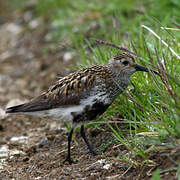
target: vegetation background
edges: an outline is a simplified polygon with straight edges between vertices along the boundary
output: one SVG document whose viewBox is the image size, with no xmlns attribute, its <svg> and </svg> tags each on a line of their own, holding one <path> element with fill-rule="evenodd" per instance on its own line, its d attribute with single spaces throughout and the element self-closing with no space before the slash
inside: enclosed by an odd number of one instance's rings
<svg viewBox="0 0 180 180">
<path fill-rule="evenodd" d="M 43 177 L 52 178 L 78 178 L 77 173 L 81 174 L 85 178 L 98 178 L 103 179 L 107 178 L 132 179 L 180 179 L 180 71 L 180 0 L 115 0 L 111 1 L 105 0 L 93 0 L 89 1 L 79 0 L 74 1 L 66 0 L 32 0 L 28 1 L 20 0 L 10 0 L 6 2 L 0 2 L 0 30 L 1 34 L 0 43 L 0 63 L 1 107 L 2 105 L 0 120 L 2 127 L 2 146 L 7 145 L 9 153 L 12 146 L 11 140 L 15 136 L 23 136 L 33 139 L 24 149 L 22 143 L 16 142 L 17 149 L 27 153 L 10 158 L 6 157 L 2 164 L 2 177 L 27 178 Z M 39 153 L 49 153 L 49 147 L 54 146 L 58 154 L 58 142 L 53 145 L 58 133 L 52 128 L 48 128 L 41 120 L 34 122 L 33 118 L 17 117 L 13 121 L 9 121 L 10 117 L 4 114 L 3 109 L 9 104 L 13 104 L 12 100 L 17 99 L 23 101 L 31 98 L 45 90 L 56 78 L 57 74 L 63 76 L 79 68 L 93 64 L 103 64 L 107 63 L 108 58 L 120 51 L 96 43 L 88 38 L 94 38 L 112 42 L 125 47 L 138 54 L 137 62 L 160 72 L 161 78 L 148 73 L 138 73 L 134 75 L 126 92 L 117 99 L 104 115 L 100 117 L 98 123 L 87 125 L 92 133 L 108 136 L 102 133 L 108 131 L 112 136 L 96 146 L 101 152 L 110 151 L 109 157 L 105 152 L 101 157 L 110 165 L 110 169 L 95 172 L 90 170 L 89 174 L 83 170 L 84 164 L 79 160 L 78 165 L 71 166 L 59 164 L 61 156 L 54 160 L 50 155 L 40 162 L 54 163 L 50 169 L 40 166 L 34 166 L 38 161 Z M 36 136 L 48 143 L 40 147 L 36 145 L 39 139 L 31 135 L 35 128 Z M 73 138 L 77 147 L 83 149 L 84 145 L 77 138 Z M 87 164 L 95 163 L 98 159 L 96 157 L 88 159 Z M 64 137 L 59 143 L 65 142 L 66 134 L 60 131 Z M 9 146 L 6 135 L 11 136 Z M 96 141 L 103 141 L 99 137 L 95 135 Z M 36 152 L 31 152 L 35 145 Z M 47 133 L 41 133 L 45 128 Z M 8 167 L 8 173 L 3 167 Z M 29 124 L 24 125 L 25 119 Z M 60 166 L 62 171 L 57 172 Z M 31 171 L 26 169 L 31 166 Z M 67 168 L 72 168 L 68 173 Z M 74 169 L 78 170 L 73 174 Z M 14 127 L 14 132 L 10 127 Z M 41 127 L 41 132 L 37 130 Z M 87 155 L 82 155 L 82 159 Z M 27 161 L 22 160 L 26 157 Z"/>
</svg>

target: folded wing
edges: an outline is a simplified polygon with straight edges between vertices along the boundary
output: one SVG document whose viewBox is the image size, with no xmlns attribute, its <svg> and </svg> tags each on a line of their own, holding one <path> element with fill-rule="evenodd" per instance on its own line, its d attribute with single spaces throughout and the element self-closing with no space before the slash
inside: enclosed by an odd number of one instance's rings
<svg viewBox="0 0 180 180">
<path fill-rule="evenodd" d="M 67 106 L 78 105 L 80 104 L 80 100 L 86 96 L 87 96 L 89 92 L 90 92 L 92 87 L 96 86 L 99 82 L 96 81 L 97 77 L 101 77 L 101 74 L 100 74 L 102 66 L 94 66 L 94 68 L 85 68 L 81 70 L 74 73 L 72 73 L 56 82 L 55 85 L 51 86 L 48 91 L 26 103 L 8 108 L 5 113 L 11 113 L 30 112 L 41 111 L 56 108 Z"/>
</svg>

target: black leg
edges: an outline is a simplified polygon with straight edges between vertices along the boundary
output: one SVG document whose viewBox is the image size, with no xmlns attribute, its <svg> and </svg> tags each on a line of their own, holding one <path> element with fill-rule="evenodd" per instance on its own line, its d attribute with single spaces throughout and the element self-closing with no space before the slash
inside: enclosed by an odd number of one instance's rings
<svg viewBox="0 0 180 180">
<path fill-rule="evenodd" d="M 73 161 L 71 158 L 71 152 L 70 151 L 72 138 L 73 130 L 75 129 L 72 128 L 68 136 L 68 152 L 66 160 L 64 162 L 68 161 L 70 165 L 71 163 L 72 165 Z"/>
<path fill-rule="evenodd" d="M 94 155 L 98 155 L 97 154 L 93 149 L 91 145 L 89 143 L 85 134 L 84 127 L 84 125 L 81 125 L 81 131 L 80 129 L 81 135 L 87 145 L 90 152 L 91 153 Z"/>
</svg>

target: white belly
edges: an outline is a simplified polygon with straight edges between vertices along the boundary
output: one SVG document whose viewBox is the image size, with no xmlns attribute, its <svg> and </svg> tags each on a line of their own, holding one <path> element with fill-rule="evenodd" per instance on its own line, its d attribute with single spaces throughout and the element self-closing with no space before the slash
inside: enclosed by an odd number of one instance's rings
<svg viewBox="0 0 180 180">
<path fill-rule="evenodd" d="M 35 116 L 42 117 L 52 118 L 54 120 L 59 121 L 63 123 L 72 123 L 73 117 L 71 113 L 73 112 L 77 112 L 79 113 L 83 111 L 84 107 L 84 105 L 77 105 L 75 106 L 70 106 L 58 108 L 48 110 L 32 112 L 30 113 L 28 112 L 27 114 Z"/>
<path fill-rule="evenodd" d="M 34 116 L 52 118 L 53 120 L 60 121 L 62 123 L 72 123 L 73 119 L 73 113 L 79 114 L 83 112 L 83 111 L 87 105 L 90 106 L 95 102 L 93 101 L 101 101 L 105 104 L 109 104 L 111 103 L 109 98 L 106 97 L 108 96 L 101 93 L 98 93 L 98 94 L 90 96 L 87 98 L 83 99 L 80 101 L 80 105 L 72 105 L 61 107 L 58 108 L 41 111 L 31 112 L 26 113 Z"/>
</svg>

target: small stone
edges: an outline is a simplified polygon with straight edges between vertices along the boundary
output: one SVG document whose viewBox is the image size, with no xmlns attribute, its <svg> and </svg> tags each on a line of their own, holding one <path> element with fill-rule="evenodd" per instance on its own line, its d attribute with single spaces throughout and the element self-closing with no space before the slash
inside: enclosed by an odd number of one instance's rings
<svg viewBox="0 0 180 180">
<path fill-rule="evenodd" d="M 49 144 L 49 142 L 47 138 L 45 138 L 41 140 L 39 144 L 39 148 L 41 148 Z"/>
<path fill-rule="evenodd" d="M 40 24 L 40 19 L 38 18 L 39 19 L 35 19 L 30 22 L 29 25 L 30 28 L 33 29 L 37 28 Z"/>
<path fill-rule="evenodd" d="M 5 145 L 1 147 L 0 150 L 0 159 L 8 157 L 9 153 L 9 150 L 7 146 Z"/>
<path fill-rule="evenodd" d="M 103 164 L 105 163 L 105 159 L 101 159 L 97 161 L 98 163 Z"/>
<path fill-rule="evenodd" d="M 72 168 L 68 167 L 65 169 L 69 172 L 72 171 Z"/>
<path fill-rule="evenodd" d="M 10 151 L 10 155 L 13 156 L 22 154 L 26 154 L 22 151 L 20 151 L 16 149 Z"/>
<path fill-rule="evenodd" d="M 64 62 L 69 62 L 72 58 L 72 53 L 70 52 L 66 52 L 63 57 Z"/>
<path fill-rule="evenodd" d="M 0 108 L 0 119 L 5 119 L 3 118 L 7 117 L 7 115 L 4 110 Z M 2 130 L 1 127 L 2 127 L 1 125 L 0 130 Z"/>
<path fill-rule="evenodd" d="M 17 34 L 21 33 L 22 31 L 22 27 L 14 23 L 10 23 L 6 26 L 6 30 L 10 33 L 12 33 L 16 35 Z"/>
<path fill-rule="evenodd" d="M 108 170 L 111 166 L 110 164 L 107 164 L 103 166 L 103 170 L 104 169 Z"/>
<path fill-rule="evenodd" d="M 34 179 L 37 180 L 38 180 L 42 178 L 43 177 L 39 176 Z"/>
<path fill-rule="evenodd" d="M 19 136 L 21 137 L 13 137 L 9 140 L 12 142 L 25 143 L 27 141 L 28 137 L 24 136 Z"/>
</svg>

